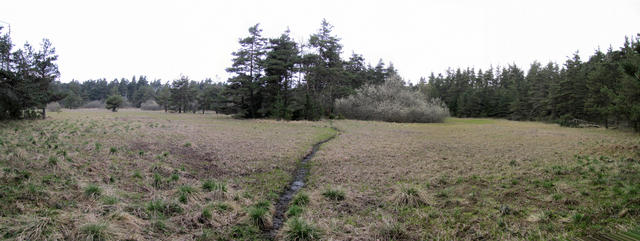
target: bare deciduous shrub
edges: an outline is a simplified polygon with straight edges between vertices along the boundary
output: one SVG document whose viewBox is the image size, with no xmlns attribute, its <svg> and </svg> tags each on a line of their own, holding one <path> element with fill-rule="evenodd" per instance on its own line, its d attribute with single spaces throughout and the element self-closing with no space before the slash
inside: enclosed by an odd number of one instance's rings
<svg viewBox="0 0 640 241">
<path fill-rule="evenodd" d="M 399 76 L 392 76 L 387 79 L 383 85 L 366 85 L 358 89 L 355 95 L 336 100 L 336 112 L 349 119 L 372 120 L 376 120 L 394 122 L 419 122 L 423 123 L 442 122 L 445 118 L 449 116 L 449 112 L 444 103 L 437 99 L 430 99 L 419 91 L 412 90 L 405 86 L 402 80 Z"/>
<path fill-rule="evenodd" d="M 96 100 L 95 101 L 91 101 L 83 105 L 82 108 L 92 108 L 103 109 L 105 108 L 105 104 L 103 102 Z"/>
<path fill-rule="evenodd" d="M 153 111 L 162 110 L 163 108 L 154 101 L 152 100 L 148 100 L 141 104 L 141 105 L 140 109 L 144 110 L 148 110 Z"/>
<path fill-rule="evenodd" d="M 121 108 L 134 108 L 135 106 L 127 99 L 125 99 L 122 103 L 120 107 Z"/>
<path fill-rule="evenodd" d="M 46 109 L 50 112 L 60 112 L 62 108 L 61 105 L 57 102 L 54 102 L 47 104 Z"/>
</svg>

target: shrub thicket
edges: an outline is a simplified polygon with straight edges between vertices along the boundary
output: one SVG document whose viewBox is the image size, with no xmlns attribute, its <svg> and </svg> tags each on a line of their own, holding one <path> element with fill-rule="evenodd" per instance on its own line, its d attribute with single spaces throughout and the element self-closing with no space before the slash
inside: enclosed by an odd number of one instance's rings
<svg viewBox="0 0 640 241">
<path fill-rule="evenodd" d="M 376 120 L 394 122 L 419 122 L 423 123 L 438 122 L 442 122 L 445 118 L 449 116 L 449 112 L 445 105 L 438 99 L 430 99 L 422 93 L 416 90 L 412 90 L 406 86 L 398 75 L 389 77 L 382 85 L 366 85 L 358 89 L 354 95 L 336 101 L 336 111 L 345 118 L 365 120 Z"/>
<path fill-rule="evenodd" d="M 46 107 L 47 111 L 52 112 L 61 112 L 62 107 L 61 106 L 58 102 L 53 102 L 46 105 Z"/>
<path fill-rule="evenodd" d="M 106 105 L 102 102 L 98 100 L 93 100 L 95 101 L 91 101 L 83 105 L 82 108 L 91 108 L 104 109 Z"/>
<path fill-rule="evenodd" d="M 148 100 L 141 104 L 140 109 L 144 110 L 148 110 L 153 111 L 162 110 L 163 108 L 154 101 L 152 100 Z"/>
</svg>

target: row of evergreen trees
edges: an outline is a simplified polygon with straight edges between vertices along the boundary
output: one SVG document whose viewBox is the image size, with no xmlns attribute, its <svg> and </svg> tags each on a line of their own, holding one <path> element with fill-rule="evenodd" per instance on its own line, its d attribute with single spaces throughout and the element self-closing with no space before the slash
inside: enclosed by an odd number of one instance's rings
<svg viewBox="0 0 640 241">
<path fill-rule="evenodd" d="M 10 119 L 44 117 L 46 116 L 45 108 L 48 103 L 59 100 L 64 96 L 56 92 L 51 85 L 59 75 L 58 67 L 56 63 L 57 57 L 55 50 L 49 40 L 44 39 L 39 50 L 34 49 L 29 43 L 24 44 L 23 48 L 14 50 L 14 46 L 8 33 L 2 34 L 2 28 L 0 25 L 0 119 Z"/>
<path fill-rule="evenodd" d="M 323 116 L 332 117 L 335 113 L 335 100 L 353 94 L 357 88 L 366 84 L 382 84 L 387 77 L 395 75 L 396 71 L 391 63 L 387 68 L 381 60 L 375 67 L 365 64 L 364 58 L 360 55 L 353 53 L 348 60 L 341 58 L 342 46 L 338 37 L 332 34 L 332 27 L 327 21 L 323 19 L 320 29 L 310 36 L 308 43 L 298 44 L 290 37 L 288 29 L 280 37 L 268 39 L 262 36 L 262 31 L 258 23 L 249 29 L 249 36 L 239 40 L 240 49 L 232 53 L 234 57 L 232 66 L 226 70 L 234 76 L 229 79 L 225 95 L 231 103 L 232 112 L 247 118 L 272 117 L 280 119 L 301 119 L 316 120 Z"/>
<path fill-rule="evenodd" d="M 294 41 L 287 30 L 277 38 L 264 38 L 258 24 L 249 28 L 249 35 L 239 40 L 240 49 L 232 53 L 234 63 L 226 70 L 233 75 L 226 83 L 215 83 L 209 79 L 197 82 L 184 77 L 164 84 L 159 80 L 149 82 L 145 76 L 109 81 L 104 79 L 65 83 L 54 82 L 58 74 L 55 51 L 47 39 L 43 42 L 41 50 L 35 52 L 29 44 L 15 51 L 8 35 L 4 34 L 0 42 L 0 92 L 0 118 L 19 118 L 34 114 L 35 108 L 43 108 L 49 102 L 59 100 L 65 108 L 78 108 L 91 101 L 104 101 L 109 96 L 122 96 L 134 107 L 140 107 L 149 100 L 153 100 L 164 109 L 179 112 L 213 110 L 246 118 L 311 119 L 335 116 L 335 100 L 352 95 L 360 86 L 381 84 L 389 77 L 398 74 L 391 63 L 387 68 L 381 60 L 375 67 L 367 64 L 362 56 L 354 53 L 346 60 L 341 58 L 342 46 L 338 37 L 332 34 L 332 26 L 324 19 L 320 27 L 305 44 Z M 610 48 L 605 52 L 597 51 L 585 62 L 576 53 L 561 66 L 555 63 L 541 64 L 535 61 L 526 73 L 516 65 L 486 70 L 459 69 L 421 79 L 413 88 L 421 90 L 428 99 L 441 98 L 454 116 L 507 118 L 517 120 L 560 120 L 564 123 L 573 123 L 578 120 L 610 125 L 628 124 L 640 131 L 640 38 L 627 38 L 623 46 L 617 50 Z"/>
<path fill-rule="evenodd" d="M 612 124 L 627 124 L 640 131 L 640 81 L 639 77 L 640 55 L 640 43 L 638 38 L 627 38 L 623 46 L 617 50 L 610 48 L 605 52 L 598 50 L 586 61 L 581 60 L 577 52 L 561 66 L 555 63 L 541 64 L 537 62 L 532 63 L 526 75 L 522 69 L 515 65 L 499 68 L 491 68 L 485 71 L 470 69 L 448 70 L 445 74 L 431 75 L 428 80 L 422 79 L 416 86 L 433 97 L 441 98 L 447 105 L 452 115 L 460 117 L 484 117 L 507 118 L 517 120 L 533 120 L 556 121 L 569 125 L 586 121 L 601 124 L 607 127 Z"/>
<path fill-rule="evenodd" d="M 79 108 L 88 102 L 105 100 L 109 95 L 119 95 L 125 97 L 133 107 L 139 107 L 145 101 L 154 99 L 156 92 L 164 86 L 160 80 L 148 81 L 146 76 L 140 76 L 136 79 L 134 75 L 131 80 L 124 78 L 119 80 L 115 79 L 109 82 L 105 79 L 89 80 L 82 82 L 74 80 L 68 83 L 58 83 L 67 94 L 66 98 L 59 103 L 66 108 Z"/>
<path fill-rule="evenodd" d="M 153 100 L 168 110 L 173 110 L 177 112 L 203 110 L 213 110 L 246 118 L 257 118 L 268 117 L 282 119 L 304 119 L 315 120 L 325 116 L 333 116 L 335 100 L 355 93 L 355 89 L 367 84 L 381 84 L 389 77 L 395 75 L 396 71 L 391 62 L 387 67 L 381 59 L 375 67 L 366 64 L 363 56 L 353 53 L 348 60 L 341 59 L 342 49 L 340 39 L 331 33 L 333 27 L 325 20 L 316 34 L 311 35 L 308 43 L 298 44 L 289 35 L 289 30 L 276 38 L 264 38 L 258 24 L 249 28 L 249 36 L 239 39 L 240 48 L 233 53 L 233 64 L 226 70 L 233 75 L 226 83 L 214 83 L 209 79 L 198 82 L 190 80 L 185 76 L 164 85 L 159 79 L 149 82 L 145 76 L 134 77 L 130 80 L 125 78 L 109 81 L 102 79 L 81 82 L 59 83 L 59 88 L 64 90 L 67 97 L 60 101 L 61 105 L 67 108 L 78 108 L 91 101 L 103 101 L 113 95 L 123 96 L 132 107 L 141 107 L 146 101 Z"/>
<path fill-rule="evenodd" d="M 125 78 L 115 79 L 110 82 L 104 79 L 92 80 L 81 82 L 74 80 L 68 83 L 56 83 L 56 87 L 64 92 L 66 97 L 58 102 L 65 108 L 98 107 L 91 104 L 96 102 L 100 103 L 112 96 L 118 96 L 125 100 L 127 100 L 118 107 L 131 107 L 140 108 L 151 101 L 166 111 L 171 110 L 178 112 L 214 110 L 224 111 L 226 102 L 221 94 L 225 87 L 225 83 L 215 83 L 210 79 L 199 81 L 190 80 L 186 75 L 169 83 L 162 83 L 161 80 L 148 81 L 146 76 L 133 76 L 131 80 Z"/>
</svg>

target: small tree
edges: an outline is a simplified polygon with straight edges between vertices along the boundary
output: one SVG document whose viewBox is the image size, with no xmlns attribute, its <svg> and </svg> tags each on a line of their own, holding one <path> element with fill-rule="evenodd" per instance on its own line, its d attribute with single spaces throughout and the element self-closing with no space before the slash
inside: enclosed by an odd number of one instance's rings
<svg viewBox="0 0 640 241">
<path fill-rule="evenodd" d="M 106 109 L 110 109 L 114 112 L 118 111 L 117 110 L 117 108 L 120 108 L 123 102 L 123 98 L 119 95 L 110 95 L 106 100 Z"/>
<path fill-rule="evenodd" d="M 165 112 L 167 112 L 171 99 L 171 91 L 169 86 L 167 85 L 163 85 L 156 93 L 156 97 L 155 97 L 157 104 L 158 104 L 163 107 Z"/>
</svg>

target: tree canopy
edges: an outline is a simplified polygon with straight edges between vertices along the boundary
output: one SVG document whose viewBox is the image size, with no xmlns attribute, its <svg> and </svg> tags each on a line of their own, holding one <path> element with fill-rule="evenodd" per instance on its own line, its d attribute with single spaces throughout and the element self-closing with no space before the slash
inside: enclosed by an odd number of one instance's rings
<svg viewBox="0 0 640 241">
<path fill-rule="evenodd" d="M 0 119 L 10 119 L 44 117 L 46 116 L 46 105 L 51 102 L 59 100 L 65 97 L 50 85 L 58 78 L 59 74 L 58 67 L 56 61 L 58 57 L 55 52 L 55 49 L 48 39 L 44 39 L 41 44 L 39 50 L 35 50 L 29 43 L 25 43 L 23 48 L 14 50 L 14 46 L 8 34 L 2 34 L 2 26 L 0 29 Z"/>
</svg>

